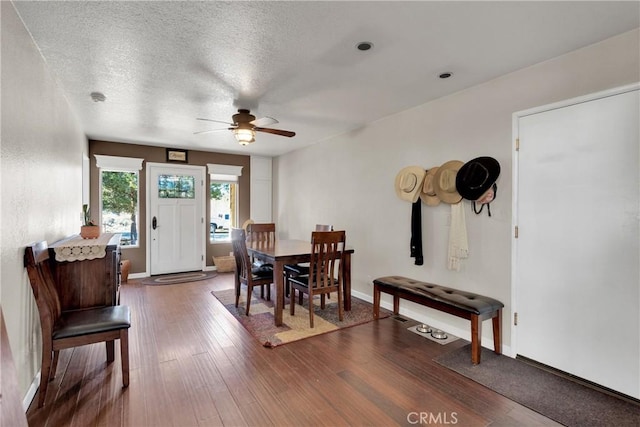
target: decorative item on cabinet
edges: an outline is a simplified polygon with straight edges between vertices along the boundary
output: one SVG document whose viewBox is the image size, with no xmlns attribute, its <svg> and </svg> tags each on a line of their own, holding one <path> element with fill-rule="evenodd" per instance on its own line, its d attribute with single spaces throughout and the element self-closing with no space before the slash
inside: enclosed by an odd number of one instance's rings
<svg viewBox="0 0 640 427">
<path fill-rule="evenodd" d="M 97 239 L 100 235 L 100 227 L 93 222 L 91 218 L 90 208 L 87 204 L 83 204 L 83 224 L 81 227 L 80 236 L 84 239 Z"/>
</svg>

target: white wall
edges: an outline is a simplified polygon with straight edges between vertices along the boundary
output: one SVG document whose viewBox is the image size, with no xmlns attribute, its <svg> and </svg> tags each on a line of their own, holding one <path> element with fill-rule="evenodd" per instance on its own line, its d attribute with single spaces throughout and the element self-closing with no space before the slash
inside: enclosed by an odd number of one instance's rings
<svg viewBox="0 0 640 427">
<path fill-rule="evenodd" d="M 280 157 L 274 161 L 274 217 L 280 237 L 306 239 L 316 223 L 334 224 L 335 229 L 347 230 L 347 243 L 355 248 L 352 264 L 353 293 L 372 297 L 372 278 L 395 274 L 471 291 L 497 298 L 504 303 L 503 341 L 509 354 L 511 330 L 511 251 L 512 113 L 545 104 L 639 81 L 640 77 L 640 30 L 635 30 L 516 72 L 375 122 L 362 129 Z M 470 255 L 459 272 L 448 271 L 446 266 L 450 205 L 422 208 L 424 266 L 415 266 L 409 252 L 411 205 L 395 197 L 394 177 L 403 166 L 418 165 L 429 168 L 453 159 L 465 161 L 481 155 L 493 156 L 502 164 L 497 200 L 491 204 L 492 217 L 474 215 L 468 202 L 465 209 L 469 241 Z M 415 318 L 468 338 L 469 322 L 403 301 L 400 310 Z M 488 321 L 483 332 L 483 344 L 491 344 L 491 327 Z M 390 299 L 383 295 L 383 304 L 389 304 Z"/>
<path fill-rule="evenodd" d="M 87 141 L 62 92 L 55 81 L 10 2 L 2 1 L 0 5 L 1 21 L 1 194 L 1 266 L 0 301 L 6 322 L 21 394 L 25 394 L 40 367 L 41 348 L 39 323 L 37 311 L 23 264 L 24 247 L 31 242 L 44 239 L 52 241 L 79 231 L 82 200 L 82 157 L 88 150 Z"/>
</svg>

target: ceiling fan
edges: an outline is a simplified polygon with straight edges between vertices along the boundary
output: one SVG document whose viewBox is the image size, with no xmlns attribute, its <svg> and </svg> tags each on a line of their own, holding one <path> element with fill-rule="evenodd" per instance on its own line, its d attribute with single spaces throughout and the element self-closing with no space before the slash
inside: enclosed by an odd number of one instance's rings
<svg viewBox="0 0 640 427">
<path fill-rule="evenodd" d="M 201 134 L 226 130 L 231 130 L 238 142 L 242 145 L 247 145 L 255 141 L 255 131 L 264 132 L 282 136 L 291 137 L 295 136 L 295 132 L 277 129 L 262 127 L 264 126 L 279 123 L 276 119 L 269 117 L 265 117 L 258 119 L 253 116 L 248 109 L 239 109 L 237 113 L 232 116 L 233 123 L 217 120 L 202 118 L 197 118 L 197 120 L 207 121 L 226 124 L 232 127 L 203 131 L 193 133 L 196 134 Z"/>
</svg>

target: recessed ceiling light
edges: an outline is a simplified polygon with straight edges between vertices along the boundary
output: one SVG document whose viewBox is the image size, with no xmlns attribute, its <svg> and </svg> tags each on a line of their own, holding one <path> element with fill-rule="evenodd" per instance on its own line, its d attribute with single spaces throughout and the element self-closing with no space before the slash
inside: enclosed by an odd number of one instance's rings
<svg viewBox="0 0 640 427">
<path fill-rule="evenodd" d="M 369 50 L 373 48 L 373 43 L 365 41 L 357 43 L 356 48 L 361 51 L 365 51 Z"/>
<path fill-rule="evenodd" d="M 453 74 L 450 72 L 444 72 L 439 75 L 439 78 L 444 79 L 446 79 L 452 76 Z"/>
<path fill-rule="evenodd" d="M 91 99 L 95 102 L 103 102 L 106 100 L 106 96 L 103 93 L 99 92 L 92 92 L 90 95 Z"/>
</svg>

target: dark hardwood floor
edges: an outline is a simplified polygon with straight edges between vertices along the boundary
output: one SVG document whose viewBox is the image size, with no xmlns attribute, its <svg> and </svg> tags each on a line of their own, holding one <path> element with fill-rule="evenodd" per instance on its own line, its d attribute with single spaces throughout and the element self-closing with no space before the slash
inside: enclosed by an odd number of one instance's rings
<svg viewBox="0 0 640 427">
<path fill-rule="evenodd" d="M 133 280 L 121 287 L 121 302 L 132 307 L 132 326 L 130 333 L 130 386 L 123 390 L 118 347 L 115 362 L 106 366 L 104 346 L 99 344 L 62 351 L 56 377 L 49 386 L 46 406 L 39 410 L 32 404 L 27 413 L 29 425 L 34 426 L 296 426 L 382 426 L 405 425 L 513 426 L 558 425 L 553 421 L 433 362 L 433 357 L 466 344 L 461 340 L 444 346 L 423 338 L 406 329 L 416 322 L 401 322 L 392 317 L 296 342 L 273 349 L 263 347 L 226 310 L 209 291 L 233 285 L 233 276 L 228 272 L 208 281 L 162 286 L 144 286 Z"/>
</svg>

